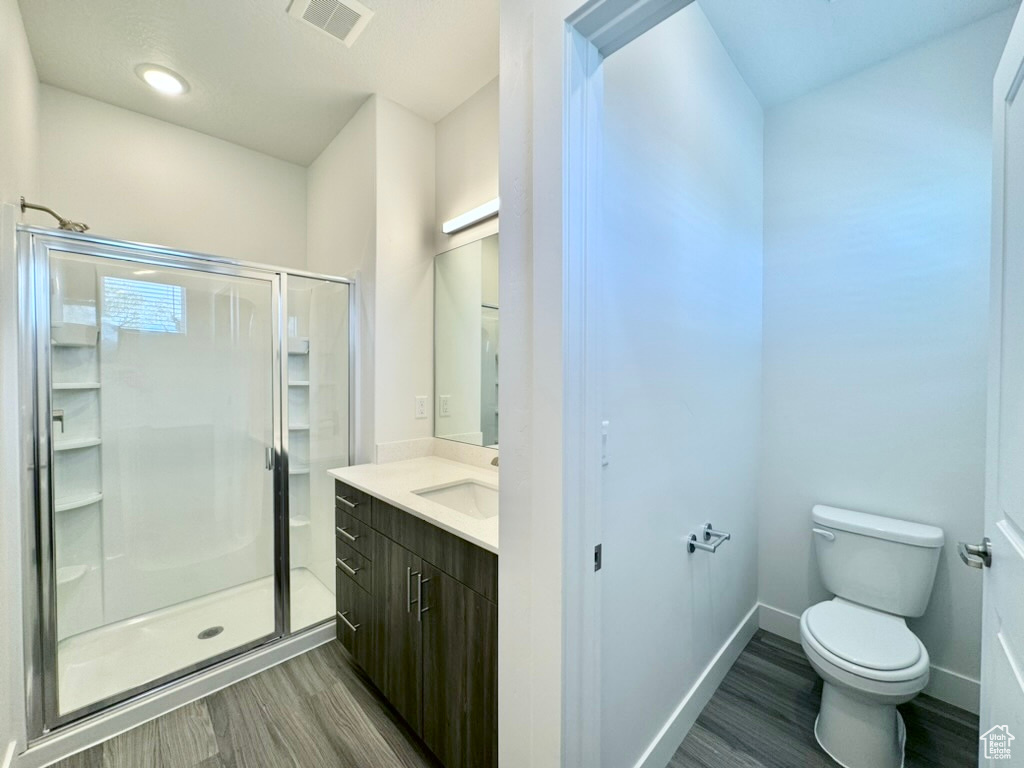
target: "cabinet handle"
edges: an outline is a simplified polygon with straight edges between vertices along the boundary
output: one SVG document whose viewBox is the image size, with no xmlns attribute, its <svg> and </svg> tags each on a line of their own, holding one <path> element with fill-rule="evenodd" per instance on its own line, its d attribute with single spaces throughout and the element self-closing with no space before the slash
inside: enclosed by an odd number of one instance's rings
<svg viewBox="0 0 1024 768">
<path fill-rule="evenodd" d="M 338 565 L 348 572 L 352 576 L 356 576 L 357 572 L 362 568 L 353 568 L 347 564 L 347 559 L 341 558 L 336 558 Z"/>
<path fill-rule="evenodd" d="M 356 632 L 360 628 L 361 624 L 352 624 L 346 616 L 348 611 L 338 612 L 338 617 L 348 626 L 351 631 Z"/>
<path fill-rule="evenodd" d="M 423 578 L 422 573 L 417 573 L 418 580 L 417 591 L 417 602 L 419 606 L 418 614 L 417 618 L 418 622 L 422 622 L 422 614 L 429 610 L 429 606 L 425 607 L 423 605 L 423 585 L 431 580 L 428 578 Z"/>
<path fill-rule="evenodd" d="M 406 576 L 407 596 L 407 613 L 411 613 L 411 607 L 414 601 L 412 600 L 411 591 L 411 580 L 413 574 L 411 568 L 407 566 L 406 570 L 407 578 Z"/>
<path fill-rule="evenodd" d="M 348 532 L 346 528 L 341 527 L 337 527 L 336 530 L 337 532 L 347 538 L 351 541 L 355 542 L 359 537 L 359 535 L 354 535 Z"/>
<path fill-rule="evenodd" d="M 354 503 L 350 501 L 347 497 L 336 496 L 336 501 L 342 503 L 350 509 L 355 509 L 358 505 L 358 503 Z"/>
</svg>

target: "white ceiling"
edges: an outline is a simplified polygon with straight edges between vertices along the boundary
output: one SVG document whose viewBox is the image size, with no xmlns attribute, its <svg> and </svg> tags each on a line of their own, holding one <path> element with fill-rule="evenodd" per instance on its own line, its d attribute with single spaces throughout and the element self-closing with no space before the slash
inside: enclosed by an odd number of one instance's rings
<svg viewBox="0 0 1024 768">
<path fill-rule="evenodd" d="M 765 107 L 778 104 L 882 61 L 928 40 L 1017 4 L 1019 0 L 699 0 L 700 5 L 752 91 Z"/>
<path fill-rule="evenodd" d="M 434 123 L 495 77 L 498 70 L 498 0 L 361 0 L 376 13 L 351 50 L 337 40 L 287 15 L 287 0 L 19 0 L 40 81 L 239 144 L 299 164 L 308 165 L 334 137 L 372 92 L 384 95 Z M 189 94 L 176 98 L 163 97 L 148 88 L 135 74 L 135 66 L 144 62 L 162 64 L 183 75 L 191 85 Z"/>
</svg>

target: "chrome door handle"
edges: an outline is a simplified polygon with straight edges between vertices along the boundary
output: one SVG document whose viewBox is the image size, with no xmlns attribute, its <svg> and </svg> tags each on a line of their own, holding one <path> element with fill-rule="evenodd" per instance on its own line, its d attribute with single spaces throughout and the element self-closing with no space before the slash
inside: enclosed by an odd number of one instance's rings
<svg viewBox="0 0 1024 768">
<path fill-rule="evenodd" d="M 973 545 L 963 542 L 959 542 L 958 549 L 959 556 L 964 563 L 970 567 L 978 569 L 985 567 L 991 567 L 992 563 L 992 549 L 991 540 L 986 536 L 980 545 Z"/>
<path fill-rule="evenodd" d="M 345 570 L 351 575 L 356 576 L 357 572 L 362 568 L 354 568 L 348 565 L 346 559 L 340 558 L 336 558 L 337 564 Z"/>
<path fill-rule="evenodd" d="M 698 541 L 697 534 L 691 534 L 687 541 L 687 546 L 688 552 L 692 554 L 698 549 L 714 553 L 726 541 L 731 540 L 731 534 L 713 529 L 711 523 L 706 523 L 702 529 L 702 535 L 703 541 Z"/>
<path fill-rule="evenodd" d="M 407 593 L 407 613 L 411 613 L 411 606 L 418 601 L 412 600 L 411 589 L 411 580 L 414 575 L 419 575 L 419 572 L 413 572 L 411 568 L 407 566 L 406 571 L 407 575 L 406 579 Z"/>
<path fill-rule="evenodd" d="M 359 505 L 356 503 L 352 503 L 347 497 L 337 496 L 336 494 L 336 501 L 342 503 L 350 509 L 354 509 Z"/>
<path fill-rule="evenodd" d="M 428 611 L 430 607 L 423 607 L 423 585 L 431 580 L 428 578 L 423 578 L 422 573 L 417 573 L 418 580 L 417 593 L 417 602 L 419 606 L 417 621 L 422 622 L 422 614 Z"/>
<path fill-rule="evenodd" d="M 337 613 L 337 615 L 354 633 L 360 628 L 361 624 L 352 624 L 350 620 L 346 617 L 347 611 Z"/>
<path fill-rule="evenodd" d="M 348 532 L 346 528 L 340 527 L 336 527 L 336 531 L 340 534 L 347 538 L 351 541 L 355 542 L 359 537 L 359 535 L 354 535 Z"/>
<path fill-rule="evenodd" d="M 265 468 L 268 470 L 274 470 L 274 450 L 270 447 L 266 447 L 265 452 Z"/>
</svg>

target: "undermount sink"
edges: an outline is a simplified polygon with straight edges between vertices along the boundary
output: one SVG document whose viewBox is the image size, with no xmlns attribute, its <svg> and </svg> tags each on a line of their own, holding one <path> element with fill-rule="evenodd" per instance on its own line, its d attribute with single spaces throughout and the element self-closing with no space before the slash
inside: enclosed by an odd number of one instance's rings
<svg viewBox="0 0 1024 768">
<path fill-rule="evenodd" d="M 484 520 L 498 516 L 498 489 L 474 480 L 463 480 L 443 485 L 418 490 L 413 492 L 417 495 L 472 518 Z"/>
</svg>

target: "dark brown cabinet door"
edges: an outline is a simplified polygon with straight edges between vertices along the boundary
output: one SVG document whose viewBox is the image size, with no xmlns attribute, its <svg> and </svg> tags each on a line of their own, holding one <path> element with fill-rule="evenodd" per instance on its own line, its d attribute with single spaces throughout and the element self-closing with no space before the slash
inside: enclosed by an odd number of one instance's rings
<svg viewBox="0 0 1024 768">
<path fill-rule="evenodd" d="M 421 736 L 446 768 L 494 768 L 497 764 L 497 605 L 428 564 L 424 564 L 422 631 L 423 655 L 423 712 Z"/>
<path fill-rule="evenodd" d="M 419 557 L 380 535 L 376 543 L 379 554 L 374 560 L 374 598 L 377 604 L 377 645 L 375 662 L 370 671 L 375 681 L 395 708 L 418 733 L 421 729 L 422 685 L 421 664 L 422 652 L 418 594 L 418 580 L 421 574 L 422 563 Z"/>
</svg>

